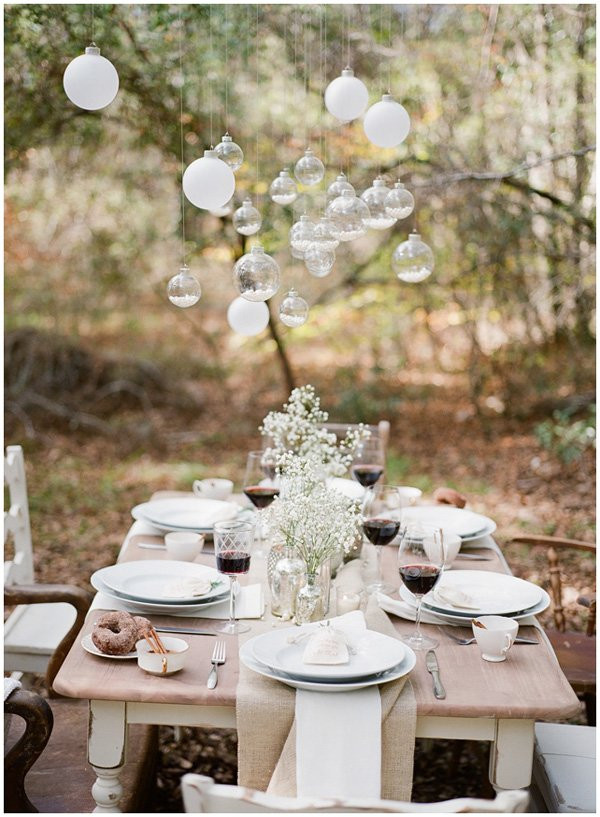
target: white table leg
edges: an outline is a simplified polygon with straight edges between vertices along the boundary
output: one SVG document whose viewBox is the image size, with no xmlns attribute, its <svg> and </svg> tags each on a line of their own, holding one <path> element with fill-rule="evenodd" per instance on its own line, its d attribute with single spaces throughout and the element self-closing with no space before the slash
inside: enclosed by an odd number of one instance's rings
<svg viewBox="0 0 600 817">
<path fill-rule="evenodd" d="M 97 779 L 92 789 L 92 795 L 96 803 L 94 812 L 109 813 L 120 812 L 119 805 L 123 790 L 118 777 L 125 761 L 127 729 L 126 718 L 126 703 L 117 701 L 97 701 L 90 701 L 90 710 L 88 740 L 88 760 L 96 773 Z"/>
<path fill-rule="evenodd" d="M 496 736 L 491 746 L 489 771 L 490 781 L 496 790 L 507 789 L 517 789 L 529 787 L 531 783 L 534 743 L 534 721 L 526 719 L 499 719 L 496 724 Z"/>
</svg>

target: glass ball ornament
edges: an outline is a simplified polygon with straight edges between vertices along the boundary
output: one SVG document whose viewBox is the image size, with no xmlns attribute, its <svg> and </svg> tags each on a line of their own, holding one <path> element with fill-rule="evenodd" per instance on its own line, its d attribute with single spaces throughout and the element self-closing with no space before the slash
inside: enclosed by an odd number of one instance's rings
<svg viewBox="0 0 600 817">
<path fill-rule="evenodd" d="M 289 233 L 290 245 L 293 250 L 303 253 L 307 250 L 314 238 L 315 230 L 315 226 L 307 215 L 302 215 L 298 221 L 292 225 Z"/>
<path fill-rule="evenodd" d="M 299 260 L 303 260 L 304 258 L 304 251 L 302 251 L 298 250 L 291 246 L 290 247 L 290 253 L 292 257 Z"/>
<path fill-rule="evenodd" d="M 306 186 L 312 186 L 319 183 L 324 178 L 325 168 L 323 163 L 314 153 L 311 148 L 308 148 L 300 159 L 295 163 L 294 172 L 296 178 L 300 183 Z"/>
<path fill-rule="evenodd" d="M 233 277 L 234 283 L 243 298 L 252 302 L 266 301 L 277 292 L 280 282 L 280 271 L 278 263 L 269 255 L 265 253 L 264 248 L 260 245 L 254 245 L 250 252 L 242 256 L 235 264 L 233 270 Z"/>
<path fill-rule="evenodd" d="M 341 76 L 333 80 L 326 88 L 324 98 L 326 108 L 335 118 L 342 122 L 349 122 L 362 115 L 367 108 L 369 96 L 367 88 L 361 80 L 354 76 L 354 72 L 349 66 L 341 72 Z"/>
<path fill-rule="evenodd" d="M 391 192 L 383 179 L 378 178 L 374 180 L 373 185 L 361 194 L 361 198 L 368 206 L 370 215 L 368 219 L 365 219 L 365 223 L 368 228 L 380 230 L 388 229 L 395 223 L 396 218 L 387 212 L 385 204 L 388 193 Z"/>
<path fill-rule="evenodd" d="M 315 277 L 319 278 L 326 277 L 331 271 L 334 265 L 336 256 L 334 250 L 323 249 L 313 244 L 308 248 L 304 254 L 304 260 L 307 270 Z"/>
<path fill-rule="evenodd" d="M 380 102 L 374 104 L 368 109 L 363 121 L 364 132 L 369 140 L 378 147 L 385 148 L 395 147 L 404 141 L 410 131 L 410 117 L 406 110 L 400 103 L 396 102 L 391 94 L 384 94 Z"/>
<path fill-rule="evenodd" d="M 117 71 L 111 62 L 100 54 L 100 49 L 93 43 L 85 49 L 85 53 L 73 59 L 67 66 L 63 75 L 63 85 L 66 95 L 73 104 L 85 110 L 99 110 L 109 105 L 116 97 L 119 87 L 119 79 Z"/>
<path fill-rule="evenodd" d="M 304 324 L 308 318 L 309 306 L 306 300 L 300 296 L 295 289 L 291 289 L 281 303 L 279 311 L 279 316 L 282 322 L 287 326 L 293 328 L 298 327 Z"/>
<path fill-rule="evenodd" d="M 324 215 L 319 220 L 315 226 L 311 247 L 316 247 L 320 249 L 334 251 L 340 243 L 337 229 L 334 223 Z"/>
<path fill-rule="evenodd" d="M 227 131 L 223 136 L 220 143 L 214 149 L 217 156 L 229 166 L 233 172 L 237 171 L 242 165 L 244 158 L 243 152 L 239 145 L 234 142 Z"/>
<path fill-rule="evenodd" d="M 340 241 L 350 241 L 365 236 L 367 228 L 365 222 L 370 216 L 369 208 L 365 202 L 349 190 L 344 190 L 341 195 L 332 201 L 328 206 L 326 212 L 327 217 L 332 221 L 337 231 Z"/>
<path fill-rule="evenodd" d="M 280 172 L 278 177 L 274 179 L 269 188 L 269 194 L 273 202 L 280 205 L 287 205 L 293 203 L 296 199 L 298 195 L 298 191 L 296 183 L 291 177 L 288 170 L 285 169 Z"/>
<path fill-rule="evenodd" d="M 343 172 L 341 172 L 333 183 L 327 188 L 327 203 L 329 203 L 339 196 L 341 196 L 344 190 L 348 190 L 355 195 L 355 188 L 348 182 L 347 178 Z"/>
<path fill-rule="evenodd" d="M 403 219 L 409 216 L 414 211 L 415 201 L 413 195 L 405 188 L 404 184 L 400 182 L 396 182 L 393 189 L 386 195 L 385 204 L 386 211 L 397 220 Z"/>
<path fill-rule="evenodd" d="M 269 310 L 266 304 L 262 302 L 251 302 L 241 297 L 237 297 L 228 307 L 227 316 L 228 323 L 232 330 L 241 335 L 249 337 L 259 334 L 266 328 L 269 322 Z"/>
<path fill-rule="evenodd" d="M 394 251 L 392 258 L 392 267 L 399 280 L 410 283 L 416 283 L 424 280 L 432 274 L 434 267 L 434 256 L 430 247 L 421 240 L 420 233 L 411 233 L 407 241 L 401 243 Z"/>
<path fill-rule="evenodd" d="M 170 302 L 174 305 L 180 308 L 188 308 L 195 305 L 201 299 L 201 287 L 197 279 L 189 270 L 189 266 L 185 265 L 180 268 L 179 272 L 170 279 L 167 286 L 167 295 Z"/>
<path fill-rule="evenodd" d="M 258 232 L 262 224 L 262 218 L 260 212 L 254 207 L 250 198 L 246 198 L 238 209 L 233 213 L 233 224 L 236 231 L 242 235 L 249 236 Z"/>
<path fill-rule="evenodd" d="M 226 163 L 219 158 L 214 150 L 204 150 L 204 157 L 194 160 L 185 170 L 182 181 L 184 194 L 190 202 L 201 209 L 214 210 L 224 206 L 232 198 L 235 188 L 235 178 L 232 170 Z"/>
</svg>

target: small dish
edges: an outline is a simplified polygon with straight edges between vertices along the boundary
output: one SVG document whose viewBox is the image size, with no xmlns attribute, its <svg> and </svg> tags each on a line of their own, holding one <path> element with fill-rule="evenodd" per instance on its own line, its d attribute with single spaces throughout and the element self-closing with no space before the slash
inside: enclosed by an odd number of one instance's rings
<svg viewBox="0 0 600 817">
<path fill-rule="evenodd" d="M 139 667 L 146 672 L 155 675 L 170 675 L 179 671 L 183 668 L 189 648 L 189 644 L 184 639 L 160 636 L 162 643 L 167 651 L 166 655 L 152 652 L 150 646 L 147 641 L 142 639 L 136 643 L 136 651 Z"/>
<path fill-rule="evenodd" d="M 104 653 L 97 648 L 93 642 L 91 634 L 88 634 L 81 639 L 81 647 L 89 653 L 102 658 L 120 660 L 137 658 L 137 652 L 135 651 L 122 655 L 115 655 Z"/>
</svg>

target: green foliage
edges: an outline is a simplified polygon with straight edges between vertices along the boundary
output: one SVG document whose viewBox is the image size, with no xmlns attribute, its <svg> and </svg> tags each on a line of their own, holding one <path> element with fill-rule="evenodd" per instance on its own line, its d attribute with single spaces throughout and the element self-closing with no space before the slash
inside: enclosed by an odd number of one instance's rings
<svg viewBox="0 0 600 817">
<path fill-rule="evenodd" d="M 596 448 L 596 409 L 595 405 L 589 409 L 588 418 L 573 420 L 569 411 L 554 411 L 552 420 L 547 420 L 535 426 L 535 433 L 540 445 L 566 464 L 570 464 L 580 458 L 585 450 L 591 447 Z"/>
</svg>

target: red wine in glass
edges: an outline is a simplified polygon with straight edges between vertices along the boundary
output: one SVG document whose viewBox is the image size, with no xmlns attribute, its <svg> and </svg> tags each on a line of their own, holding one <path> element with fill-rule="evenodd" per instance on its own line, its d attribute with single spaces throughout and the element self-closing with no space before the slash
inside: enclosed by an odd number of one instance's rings
<svg viewBox="0 0 600 817">
<path fill-rule="evenodd" d="M 256 508 L 261 509 L 268 507 L 279 494 L 280 492 L 278 488 L 255 485 L 244 488 L 244 493 Z"/>
<path fill-rule="evenodd" d="M 421 565 L 403 565 L 399 567 L 400 575 L 407 589 L 417 597 L 422 596 L 429 592 L 436 584 L 441 574 L 441 568 L 435 565 Z"/>
<path fill-rule="evenodd" d="M 250 565 L 250 554 L 238 551 L 221 551 L 216 556 L 217 571 L 229 575 L 239 575 L 248 573 Z"/>
<path fill-rule="evenodd" d="M 367 488 L 373 486 L 379 479 L 383 473 L 383 466 L 375 464 L 361 464 L 352 466 L 351 471 L 352 475 L 362 486 Z"/>
<path fill-rule="evenodd" d="M 363 521 L 363 530 L 369 540 L 372 544 L 381 546 L 389 544 L 396 536 L 399 530 L 400 525 L 400 521 L 396 520 L 381 518 L 370 518 Z"/>
</svg>

